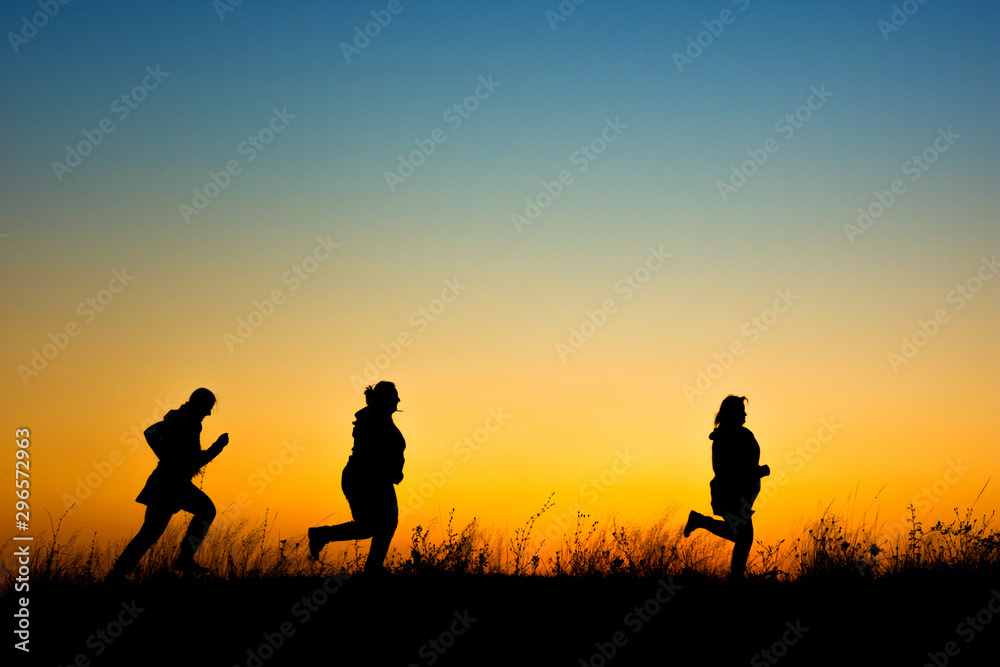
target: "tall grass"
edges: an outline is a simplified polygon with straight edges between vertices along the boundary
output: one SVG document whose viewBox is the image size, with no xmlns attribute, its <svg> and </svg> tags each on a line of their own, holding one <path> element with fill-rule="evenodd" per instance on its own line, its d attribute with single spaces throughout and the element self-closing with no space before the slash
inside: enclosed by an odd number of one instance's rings
<svg viewBox="0 0 1000 667">
<path fill-rule="evenodd" d="M 439 574 L 578 577 L 651 577 L 672 576 L 723 579 L 728 573 L 731 544 L 701 530 L 684 539 L 681 525 L 669 511 L 656 521 L 642 525 L 613 516 L 602 522 L 578 512 L 571 534 L 563 534 L 558 544 L 548 544 L 534 535 L 535 522 L 552 507 L 552 496 L 510 537 L 472 520 L 460 529 L 454 525 L 454 509 L 444 525 L 415 526 L 406 554 L 393 549 L 387 558 L 386 570 L 400 576 Z M 829 506 L 793 541 L 767 545 L 760 543 L 748 566 L 748 579 L 792 581 L 822 578 L 878 579 L 920 573 L 948 573 L 996 576 L 1000 571 L 1000 536 L 993 527 L 994 515 L 976 517 L 970 508 L 947 523 L 940 521 L 925 529 L 910 507 L 909 530 L 904 534 L 887 536 L 877 518 L 854 520 L 852 513 L 832 513 Z M 322 563 L 309 558 L 305 533 L 287 537 L 275 533 L 273 520 L 266 512 L 263 522 L 252 524 L 246 519 L 211 530 L 196 558 L 212 572 L 208 577 L 224 580 L 239 580 L 360 573 L 363 569 L 368 541 L 333 544 L 324 549 Z M 103 581 L 126 540 L 99 545 L 96 534 L 87 543 L 78 531 L 66 537 L 62 528 L 65 513 L 58 521 L 50 520 L 50 530 L 36 537 L 30 573 L 32 584 L 90 584 Z M 189 518 L 181 513 L 172 520 L 166 532 L 140 562 L 132 576 L 137 582 L 168 581 L 182 576 L 170 569 Z M 0 594 L 9 594 L 17 571 L 9 558 L 2 566 L 7 575 L 0 586 Z M 11 541 L 2 546 L 7 554 Z"/>
<path fill-rule="evenodd" d="M 939 521 L 929 528 L 924 528 L 911 504 L 908 531 L 902 535 L 881 535 L 876 524 L 851 526 L 842 516 L 826 514 L 808 528 L 807 534 L 799 539 L 793 549 L 795 572 L 799 578 L 839 576 L 870 579 L 920 573 L 993 574 L 1000 572 L 1000 536 L 992 526 L 996 514 L 976 518 L 970 508 L 963 515 L 955 508 L 955 518 L 948 522 Z"/>
</svg>

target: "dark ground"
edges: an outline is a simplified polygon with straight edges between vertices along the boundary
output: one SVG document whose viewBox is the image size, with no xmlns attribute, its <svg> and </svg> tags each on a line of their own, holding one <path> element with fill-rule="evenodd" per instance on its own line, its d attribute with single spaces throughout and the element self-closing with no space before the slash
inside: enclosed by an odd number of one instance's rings
<svg viewBox="0 0 1000 667">
<path fill-rule="evenodd" d="M 466 576 L 395 577 L 326 581 L 333 594 L 325 595 L 322 578 L 224 582 L 190 578 L 117 586 L 31 586 L 31 660 L 15 649 L 15 664 L 62 665 L 196 665 L 256 667 L 279 665 L 582 665 L 762 665 L 934 665 L 965 665 L 999 665 L 1000 613 L 989 612 L 989 601 L 1000 612 L 1000 581 L 985 578 L 913 577 L 895 581 L 834 581 L 730 584 L 700 580 L 674 580 L 673 594 L 656 580 Z M 9 595 L 4 608 L 16 609 Z M 976 625 L 961 625 L 971 615 Z M 955 642 L 949 657 L 946 643 Z M 312 609 L 302 602 L 312 598 Z"/>
</svg>

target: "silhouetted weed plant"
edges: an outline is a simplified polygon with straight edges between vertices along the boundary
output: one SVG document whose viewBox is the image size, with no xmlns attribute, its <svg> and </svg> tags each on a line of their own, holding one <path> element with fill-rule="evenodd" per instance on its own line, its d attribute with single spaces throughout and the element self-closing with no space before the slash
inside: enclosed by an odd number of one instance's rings
<svg viewBox="0 0 1000 667">
<path fill-rule="evenodd" d="M 707 577 L 723 577 L 729 558 L 723 545 L 703 534 L 694 534 L 688 538 L 683 538 L 681 528 L 672 521 L 672 511 L 668 511 L 658 520 L 644 526 L 633 523 L 622 523 L 612 515 L 606 525 L 584 513 L 578 512 L 572 536 L 565 536 L 562 544 L 549 556 L 546 574 L 589 577 L 625 576 L 630 577 L 655 577 L 685 575 L 699 575 Z"/>
<path fill-rule="evenodd" d="M 798 539 L 792 550 L 794 579 L 833 577 L 872 579 L 921 573 L 996 574 L 1000 568 L 1000 535 L 991 527 L 995 514 L 975 518 L 972 509 L 967 509 L 963 517 L 955 507 L 955 518 L 947 523 L 939 521 L 926 531 L 916 516 L 915 508 L 911 505 L 906 534 L 885 535 L 878 523 L 851 525 L 848 519 L 828 512 L 809 527 L 806 534 Z"/>
<path fill-rule="evenodd" d="M 527 563 L 531 562 L 531 573 L 535 574 L 540 562 L 539 552 L 544 544 L 544 539 L 534 545 L 531 544 L 531 535 L 535 522 L 549 509 L 553 506 L 552 499 L 554 492 L 548 498 L 538 512 L 530 516 L 524 527 L 515 529 L 515 537 L 509 541 L 508 551 L 512 557 L 513 565 L 511 573 L 516 576 L 526 573 Z M 533 545 L 535 550 L 531 551 Z"/>
<path fill-rule="evenodd" d="M 477 539 L 477 525 L 475 517 L 465 528 L 456 533 L 453 527 L 455 509 L 453 509 L 444 528 L 441 543 L 436 543 L 431 538 L 431 530 L 418 526 L 414 528 L 411 542 L 410 557 L 401 563 L 395 564 L 392 570 L 400 574 L 443 573 L 462 574 L 473 571 L 481 573 L 487 571 L 487 564 L 484 559 L 476 558 L 478 550 L 481 554 L 483 545 L 481 538 Z M 486 551 L 487 557 L 491 551 Z"/>
</svg>

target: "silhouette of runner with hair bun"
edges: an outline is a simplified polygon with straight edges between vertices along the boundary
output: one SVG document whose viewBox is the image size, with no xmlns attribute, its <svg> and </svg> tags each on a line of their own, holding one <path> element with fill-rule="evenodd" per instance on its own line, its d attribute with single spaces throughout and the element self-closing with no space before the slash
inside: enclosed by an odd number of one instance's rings
<svg viewBox="0 0 1000 667">
<path fill-rule="evenodd" d="M 310 556 L 318 560 L 321 549 L 329 542 L 373 538 L 364 571 L 369 574 L 381 573 L 391 540 L 398 524 L 398 507 L 394 486 L 403 479 L 405 440 L 391 418 L 400 401 L 395 384 L 383 381 L 365 389 L 366 406 L 356 413 L 353 432 L 354 444 L 351 455 L 342 473 L 342 488 L 350 507 L 353 520 L 343 524 L 310 528 L 308 532 Z"/>
</svg>

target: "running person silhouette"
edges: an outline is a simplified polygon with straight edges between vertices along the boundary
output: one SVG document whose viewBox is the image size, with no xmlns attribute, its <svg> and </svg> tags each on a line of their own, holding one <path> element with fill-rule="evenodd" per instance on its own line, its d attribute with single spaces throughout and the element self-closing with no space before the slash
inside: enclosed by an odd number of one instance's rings
<svg viewBox="0 0 1000 667">
<path fill-rule="evenodd" d="M 194 391 L 188 401 L 177 409 L 167 413 L 162 422 L 147 429 L 148 439 L 159 461 L 136 500 L 147 507 L 141 528 L 116 561 L 108 576 L 109 581 L 120 580 L 132 571 L 142 557 L 164 532 L 171 518 L 177 512 L 183 510 L 194 514 L 181 545 L 179 555 L 173 565 L 175 569 L 203 574 L 207 569 L 195 563 L 193 558 L 216 515 L 216 509 L 210 498 L 193 484 L 192 479 L 197 472 L 215 458 L 229 442 L 228 434 L 222 434 L 208 450 L 201 450 L 200 439 L 203 419 L 211 413 L 216 401 L 214 394 L 203 387 Z"/>
<path fill-rule="evenodd" d="M 365 389 L 366 406 L 355 414 L 352 453 L 342 473 L 342 489 L 349 503 L 353 520 L 339 525 L 315 527 L 308 529 L 309 548 L 311 557 L 318 560 L 321 549 L 329 542 L 373 538 L 365 566 L 365 572 L 371 574 L 380 573 L 398 522 L 398 507 L 394 486 L 403 479 L 405 440 L 391 418 L 400 401 L 395 384 L 383 381 Z"/>
<path fill-rule="evenodd" d="M 710 483 L 712 510 L 726 520 L 719 520 L 691 511 L 683 533 L 686 538 L 693 530 L 701 528 L 734 543 L 731 564 L 730 579 L 739 580 L 744 577 L 748 557 L 753 542 L 752 505 L 760 491 L 760 479 L 771 474 L 768 465 L 759 465 L 760 448 L 752 432 L 743 426 L 746 420 L 745 397 L 729 395 L 722 402 L 715 418 L 715 428 L 709 437 L 712 441 L 712 460 L 715 476 Z"/>
</svg>

